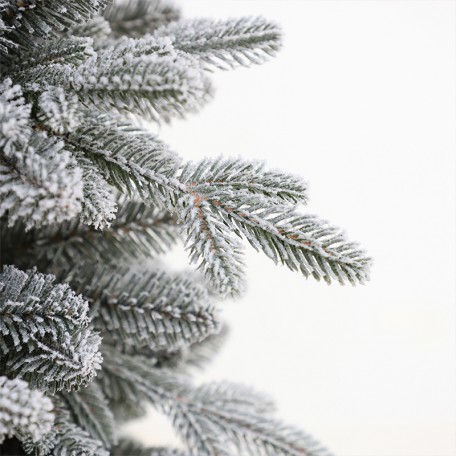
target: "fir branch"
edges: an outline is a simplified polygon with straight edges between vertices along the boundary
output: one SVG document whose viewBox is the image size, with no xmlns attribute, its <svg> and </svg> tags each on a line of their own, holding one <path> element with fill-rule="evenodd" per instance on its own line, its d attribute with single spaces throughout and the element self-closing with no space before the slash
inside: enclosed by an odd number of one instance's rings
<svg viewBox="0 0 456 456">
<path fill-rule="evenodd" d="M 157 30 L 153 36 L 169 36 L 175 48 L 195 56 L 206 64 L 209 68 L 214 67 L 221 69 L 228 69 L 240 66 L 247 66 L 251 64 L 260 64 L 267 60 L 269 56 L 274 56 L 280 48 L 281 40 L 281 32 L 277 25 L 261 17 L 254 18 L 248 17 L 244 18 L 216 21 L 209 19 L 199 19 L 174 22 Z"/>
<path fill-rule="evenodd" d="M 125 35 L 133 37 L 140 37 L 149 33 L 161 26 L 180 19 L 180 10 L 171 2 L 167 0 L 125 0 L 127 1 L 113 3 L 106 8 L 103 16 L 110 22 L 114 36 L 120 36 Z"/>
<path fill-rule="evenodd" d="M 347 242 L 342 231 L 311 215 L 302 215 L 284 207 L 272 205 L 260 198 L 226 198 L 218 198 L 210 199 L 214 210 L 226 223 L 236 226 L 255 249 L 262 252 L 276 263 L 283 263 L 291 270 L 300 271 L 306 277 L 311 275 L 317 280 L 324 279 L 328 284 L 335 280 L 342 284 L 348 282 L 352 284 L 363 283 L 369 279 L 369 272 L 370 260 L 356 243 Z"/>
<path fill-rule="evenodd" d="M 114 365 L 111 369 L 106 370 L 104 365 L 102 370 L 95 380 L 109 401 L 109 405 L 117 421 L 122 422 L 144 416 L 147 410 L 146 407 L 149 401 L 146 395 L 138 389 L 136 384 L 122 374 L 122 370 L 118 371 Z M 153 356 L 148 355 L 147 357 L 135 355 L 135 358 L 139 360 L 150 368 L 157 366 L 157 359 Z M 105 343 L 102 346 L 102 353 L 106 352 L 114 356 L 116 352 L 115 348 Z"/>
<path fill-rule="evenodd" d="M 25 381 L 16 378 L 11 380 L 4 376 L 0 376 L 0 444 L 4 441 L 5 437 L 10 437 L 17 436 L 20 440 L 27 439 L 36 442 L 49 432 L 54 420 L 54 416 L 52 412 L 53 406 L 51 400 L 38 391 L 31 390 Z"/>
<path fill-rule="evenodd" d="M 55 398 L 54 401 L 56 412 L 56 420 L 52 438 L 55 440 L 55 446 L 52 453 L 53 456 L 66 456 L 70 455 L 81 456 L 109 456 L 109 452 L 104 448 L 102 442 L 91 436 L 87 431 L 76 424 L 73 420 L 70 411 L 60 398 Z"/>
<path fill-rule="evenodd" d="M 81 222 L 79 218 L 54 226 L 44 227 L 26 232 L 22 223 L 17 223 L 11 227 L 7 227 L 1 224 L 2 260 L 3 264 L 8 259 L 14 257 L 15 263 L 25 267 L 30 267 L 30 259 L 41 268 L 58 273 L 63 268 L 68 268 L 82 261 L 90 261 L 96 263 L 120 265 L 132 258 L 152 258 L 167 251 L 179 239 L 180 229 L 176 224 L 175 219 L 166 211 L 162 211 L 135 200 L 127 200 L 121 198 L 116 201 L 119 207 L 116 218 L 112 222 L 109 228 L 100 231 Z"/>
<path fill-rule="evenodd" d="M 122 37 L 114 41 L 110 41 L 110 45 L 106 47 L 104 54 L 104 58 L 108 60 L 113 60 L 122 59 L 126 61 L 132 62 L 137 59 L 153 55 L 171 57 L 175 59 L 179 56 L 183 61 L 194 63 L 196 63 L 188 57 L 185 60 L 185 56 L 179 55 L 173 47 L 170 39 L 166 37 L 157 37 L 146 35 L 145 37 L 135 38 Z"/>
<path fill-rule="evenodd" d="M 95 106 L 106 111 L 132 112 L 154 120 L 168 121 L 173 117 L 181 117 L 186 113 L 196 111 L 211 98 L 212 90 L 210 82 L 192 57 L 179 53 L 168 54 L 169 42 L 151 38 L 147 40 L 127 41 L 127 50 L 123 45 L 110 47 L 100 51 L 80 65 L 57 63 L 50 65 L 39 65 L 18 73 L 16 78 L 28 93 L 39 93 L 51 86 L 59 86 L 78 95 L 80 101 L 91 109 Z M 166 44 L 164 53 L 160 43 Z"/>
<path fill-rule="evenodd" d="M 60 135 L 74 131 L 78 127 L 82 120 L 82 115 L 79 103 L 77 97 L 73 94 L 65 94 L 64 90 L 60 87 L 54 87 L 42 92 L 38 99 L 38 110 L 37 117 L 46 129 L 51 131 L 55 134 Z"/>
<path fill-rule="evenodd" d="M 265 195 L 270 200 L 280 204 L 284 202 L 306 204 L 308 199 L 307 194 L 307 183 L 300 177 L 277 170 L 266 170 L 264 162 L 244 160 L 240 157 L 216 158 L 206 158 L 197 163 L 186 163 L 181 170 L 179 177 L 180 182 L 190 186 L 193 191 L 205 198 L 210 197 L 214 194 L 226 192 L 234 195 L 239 194 Z"/>
<path fill-rule="evenodd" d="M 108 228 L 116 215 L 117 207 L 112 187 L 107 182 L 100 174 L 97 166 L 90 160 L 78 153 L 74 153 L 76 159 L 80 168 L 82 169 L 84 186 L 83 187 L 83 193 L 82 210 L 80 216 L 81 222 L 86 225 L 91 225 L 96 229 L 101 229 Z"/>
<path fill-rule="evenodd" d="M 29 45 L 33 43 L 33 37 L 41 37 L 56 36 L 66 28 L 74 24 L 88 20 L 106 6 L 108 2 L 107 0 L 84 0 L 72 1 L 50 0 L 7 0 L 4 4 L 1 14 L 1 19 L 13 29 L 7 34 L 8 38 L 17 43 L 25 45 Z"/>
<path fill-rule="evenodd" d="M 81 210 L 82 188 L 82 174 L 71 154 L 63 149 L 63 142 L 48 138 L 46 134 L 39 132 L 32 136 L 29 143 L 24 151 L 18 151 L 11 157 L 0 154 L 0 217 L 8 212 L 9 224 L 13 224 L 20 219 L 25 221 L 27 229 L 40 224 L 60 223 L 77 215 Z"/>
<path fill-rule="evenodd" d="M 131 382 L 140 391 L 147 396 L 154 406 L 170 416 L 179 433 L 199 455 L 222 455 L 231 454 L 230 449 L 245 450 L 252 454 L 272 455 L 323 456 L 330 455 L 322 446 L 307 434 L 284 425 L 264 414 L 264 410 L 269 410 L 269 405 L 265 404 L 266 409 L 259 405 L 262 398 L 257 395 L 253 400 L 245 390 L 234 385 L 222 384 L 195 388 L 188 385 L 183 379 L 164 369 L 156 369 L 147 365 L 139 358 L 117 354 L 108 350 L 105 359 L 105 370 L 108 374 L 123 377 L 125 382 Z"/>
<path fill-rule="evenodd" d="M 106 362 L 104 368 L 104 375 L 116 378 L 118 383 L 128 385 L 135 390 L 143 397 L 148 399 L 154 406 L 168 415 L 171 419 L 176 429 L 196 454 L 200 456 L 227 456 L 227 452 L 220 443 L 207 429 L 208 424 L 198 422 L 185 404 L 178 401 L 182 398 L 183 388 L 182 383 L 178 380 L 176 375 L 167 374 L 163 369 L 152 369 L 145 358 L 128 355 L 120 355 L 105 346 Z"/>
<path fill-rule="evenodd" d="M 140 196 L 145 199 L 163 205 L 169 198 L 170 180 L 175 176 L 181 161 L 179 157 L 155 137 L 125 120 L 101 115 L 87 123 L 67 138 L 67 142 L 96 165 L 99 169 L 99 173 L 107 179 L 109 183 L 123 192 Z"/>
<path fill-rule="evenodd" d="M 229 227 L 215 217 L 208 202 L 195 192 L 194 194 L 186 195 L 178 201 L 180 208 L 179 216 L 187 233 L 187 238 L 185 244 L 186 248 L 189 252 L 191 263 L 198 263 L 198 269 L 202 270 L 209 284 L 223 296 L 230 294 L 234 296 L 242 294 L 245 288 L 244 279 L 244 265 L 242 253 L 243 248 L 239 240 L 233 236 Z"/>
<path fill-rule="evenodd" d="M 100 338 L 88 328 L 88 303 L 78 296 L 67 285 L 53 284 L 54 276 L 44 275 L 32 270 L 24 272 L 10 266 L 4 268 L 0 276 L 0 313 L 2 317 L 0 325 L 0 349 L 3 356 L 6 371 L 28 380 L 32 386 L 50 390 L 51 392 L 65 388 L 72 389 L 90 381 L 100 367 L 101 359 L 98 349 Z"/>
<path fill-rule="evenodd" d="M 106 449 L 117 443 L 117 438 L 115 429 L 114 418 L 108 404 L 107 400 L 98 384 L 92 383 L 87 387 L 71 393 L 61 393 L 68 404 L 76 423 L 91 435 L 96 440 L 102 441 Z"/>
<path fill-rule="evenodd" d="M 28 142 L 32 131 L 30 121 L 31 105 L 25 103 L 22 92 L 21 87 L 13 84 L 10 78 L 7 78 L 0 83 L 0 147 L 6 156 L 10 156 L 19 148 Z"/>
<path fill-rule="evenodd" d="M 21 440 L 22 449 L 27 455 L 40 456 L 48 456 L 56 454 L 52 452 L 56 444 L 56 435 L 55 428 L 43 436 L 40 440 L 35 442 L 27 437 Z M 25 453 L 17 453 L 21 455 Z"/>
<path fill-rule="evenodd" d="M 100 43 L 103 43 L 109 36 L 112 32 L 110 24 L 106 19 L 101 16 L 96 16 L 89 20 L 89 21 L 72 26 L 68 31 L 69 35 L 80 37 L 89 37 L 94 39 L 94 46 L 99 47 Z"/>
<path fill-rule="evenodd" d="M 110 110 L 114 109 L 136 113 L 153 120 L 161 119 L 168 121 L 173 117 L 181 117 L 187 112 L 195 112 L 210 99 L 212 91 L 210 83 L 200 69 L 196 67 L 193 61 L 182 55 L 171 55 L 149 54 L 150 50 L 148 45 L 142 50 L 142 41 L 137 41 L 138 46 L 134 51 L 122 55 L 121 51 L 109 48 L 99 53 L 96 60 L 90 60 L 78 69 L 77 77 L 72 77 L 65 71 L 65 78 L 69 79 L 72 90 L 76 91 L 82 101 L 89 100 L 99 108 Z M 63 81 L 62 76 L 56 76 Z"/>
<path fill-rule="evenodd" d="M 226 413 L 236 412 L 241 410 L 261 414 L 270 414 L 275 412 L 275 406 L 270 397 L 257 391 L 251 387 L 231 383 L 226 381 L 204 384 L 196 388 L 192 389 L 192 400 L 214 408 L 218 407 Z"/>
<path fill-rule="evenodd" d="M 151 447 L 147 448 L 143 446 L 139 443 L 128 439 L 121 439 L 119 445 L 113 448 L 112 452 L 112 456 L 125 456 L 129 455 L 140 456 L 190 456 L 193 454 L 181 450 L 161 447 Z"/>
<path fill-rule="evenodd" d="M 65 36 L 44 42 L 23 52 L 20 59 L 12 61 L 8 70 L 15 74 L 15 79 L 24 79 L 27 72 L 34 68 L 45 68 L 57 64 L 70 64 L 79 65 L 95 54 L 93 47 L 93 41 L 91 37 L 69 36 Z"/>
<path fill-rule="evenodd" d="M 233 233 L 244 236 L 255 249 L 264 253 L 275 262 L 280 262 L 292 270 L 300 270 L 305 277 L 311 275 L 318 280 L 322 278 L 329 283 L 334 280 L 344 283 L 362 283 L 368 279 L 370 260 L 356 244 L 348 242 L 341 231 L 314 217 L 297 213 L 290 204 L 296 201 L 305 202 L 305 186 L 299 183 L 295 178 L 278 172 L 268 173 L 259 168 L 257 172 L 252 172 L 252 181 L 243 175 L 243 169 L 251 170 L 252 164 L 218 159 L 206 159 L 199 163 L 185 165 L 179 177 L 187 195 L 180 199 L 180 216 L 186 224 L 187 229 L 195 231 L 192 255 L 196 258 L 204 258 L 206 265 L 223 261 L 226 249 L 214 249 L 217 245 L 229 242 Z M 206 259 L 206 244 L 210 241 L 213 255 Z M 234 176 L 227 176 L 232 171 Z M 240 177 L 235 173 L 239 170 Z"/>
<path fill-rule="evenodd" d="M 6 0 L 2 0 L 0 3 L 0 56 L 7 56 L 11 48 L 14 49 L 15 45 L 16 46 L 14 42 L 2 35 L 6 34 L 11 31 L 13 27 L 7 25 L 3 19 L 4 12 L 8 6 Z"/>
<path fill-rule="evenodd" d="M 112 269 L 96 265 L 83 264 L 70 273 L 70 282 L 73 288 L 91 300 L 93 308 L 93 320 L 95 327 L 107 336 L 116 333 L 114 342 L 121 349 L 139 350 L 146 348 L 153 352 L 162 350 L 171 351 L 199 342 L 211 334 L 219 330 L 214 308 L 209 302 L 206 289 L 191 276 L 184 274 L 168 274 L 158 269 L 147 271 L 142 265 L 140 270 L 131 267 Z"/>
</svg>

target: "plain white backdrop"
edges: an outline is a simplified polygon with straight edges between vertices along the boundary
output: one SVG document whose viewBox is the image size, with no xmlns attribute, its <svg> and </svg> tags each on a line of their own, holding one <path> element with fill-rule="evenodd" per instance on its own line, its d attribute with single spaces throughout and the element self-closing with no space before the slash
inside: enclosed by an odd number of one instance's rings
<svg viewBox="0 0 456 456">
<path fill-rule="evenodd" d="M 339 456 L 454 456 L 456 452 L 455 234 L 456 66 L 456 3 L 452 1 L 305 1 L 185 0 L 183 7 L 186 17 L 202 16 L 218 18 L 261 14 L 283 25 L 285 46 L 278 57 L 263 66 L 215 74 L 216 98 L 199 114 L 162 128 L 161 136 L 187 160 L 222 154 L 265 159 L 270 166 L 302 175 L 309 182 L 311 202 L 305 209 L 345 228 L 350 239 L 359 241 L 375 260 L 371 281 L 365 287 L 332 286 L 307 280 L 283 267 L 277 267 L 260 254 L 247 250 L 249 293 L 240 301 L 223 303 L 223 313 L 231 328 L 230 339 L 216 360 L 198 380 L 227 379 L 252 385 L 274 396 L 282 418 L 311 432 Z M 169 426 L 153 417 L 127 429 L 148 442 L 168 443 L 173 440 Z M 172 263 L 182 268 L 188 258 L 178 248 L 172 255 Z"/>
</svg>

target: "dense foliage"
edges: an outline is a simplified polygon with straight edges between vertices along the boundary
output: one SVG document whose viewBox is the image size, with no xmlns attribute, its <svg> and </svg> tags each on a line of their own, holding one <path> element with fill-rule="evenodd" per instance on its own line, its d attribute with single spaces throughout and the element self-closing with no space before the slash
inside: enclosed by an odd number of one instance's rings
<svg viewBox="0 0 456 456">
<path fill-rule="evenodd" d="M 225 333 L 217 309 L 223 297 L 240 295 L 244 288 L 243 240 L 248 242 L 258 251 L 306 277 L 355 284 L 368 280 L 369 258 L 338 229 L 314 216 L 301 214 L 297 206 L 307 202 L 307 186 L 301 178 L 240 158 L 211 157 L 195 163 L 185 161 L 147 129 L 147 122 L 165 122 L 199 110 L 212 96 L 211 72 L 262 63 L 280 48 L 280 30 L 273 22 L 260 18 L 183 20 L 174 4 L 157 0 L 127 0 L 111 4 L 105 0 L 0 0 L 0 218 L 1 223 L 0 320 L 0 452 L 5 455 L 18 451 L 38 455 L 183 455 L 216 456 L 238 454 L 322 456 L 329 453 L 307 434 L 280 423 L 273 415 L 273 406 L 267 398 L 244 387 L 228 383 L 192 385 L 189 367 L 201 364 L 214 353 Z M 144 448 L 139 444 L 119 437 L 119 423 L 143 414 L 148 403 L 169 416 L 186 449 Z M 196 270 L 178 274 L 168 273 L 155 259 L 181 239 Z"/>
</svg>

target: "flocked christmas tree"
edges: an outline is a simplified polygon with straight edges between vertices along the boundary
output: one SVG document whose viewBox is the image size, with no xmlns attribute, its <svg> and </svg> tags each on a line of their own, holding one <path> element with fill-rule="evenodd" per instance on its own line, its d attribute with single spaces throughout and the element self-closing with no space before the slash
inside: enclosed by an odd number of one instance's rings
<svg viewBox="0 0 456 456">
<path fill-rule="evenodd" d="M 306 203 L 306 184 L 299 178 L 285 172 L 266 170 L 261 163 L 227 157 L 208 158 L 196 163 L 186 162 L 146 128 L 153 122 L 165 122 L 199 110 L 212 96 L 210 72 L 262 63 L 280 48 L 280 31 L 274 23 L 261 18 L 182 20 L 175 5 L 157 0 L 130 0 L 111 4 L 106 0 L 1 0 L 0 5 L 0 191 L 1 241 L 0 302 L 0 454 L 50 455 L 190 455 L 207 456 L 239 454 L 322 456 L 328 452 L 307 434 L 278 422 L 269 399 L 244 387 L 227 383 L 194 386 L 189 379 L 190 368 L 201 364 L 216 351 L 224 332 L 216 310 L 225 296 L 238 296 L 243 291 L 243 240 L 274 261 L 320 281 L 358 284 L 367 280 L 369 260 L 355 243 L 348 242 L 340 231 L 317 217 L 300 213 L 295 206 Z M 119 438 L 119 423 L 142 415 L 148 403 L 169 416 L 187 449 L 142 448 L 139 443 Z M 181 238 L 196 268 L 186 274 L 170 274 L 153 261 Z"/>
</svg>

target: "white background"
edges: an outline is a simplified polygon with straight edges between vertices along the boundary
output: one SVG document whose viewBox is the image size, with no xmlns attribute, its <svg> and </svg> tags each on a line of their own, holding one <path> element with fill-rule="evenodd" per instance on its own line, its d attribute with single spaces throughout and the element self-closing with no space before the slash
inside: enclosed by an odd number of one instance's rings
<svg viewBox="0 0 456 456">
<path fill-rule="evenodd" d="M 230 339 L 215 362 L 206 372 L 204 379 L 228 379 L 253 385 L 275 397 L 282 418 L 311 432 L 339 456 L 455 456 L 455 429 L 455 123 L 455 4 L 451 1 L 241 1 L 185 0 L 185 16 L 223 17 L 260 14 L 280 22 L 285 34 L 283 50 L 275 60 L 259 67 L 214 74 L 217 96 L 201 113 L 162 129 L 161 136 L 187 160 L 221 154 L 266 159 L 270 166 L 301 175 L 310 183 L 311 204 L 305 209 L 345 228 L 350 239 L 359 241 L 375 260 L 371 281 L 365 286 L 343 287 L 306 280 L 249 249 L 247 257 L 249 292 L 241 301 L 223 303 L 224 314 L 231 327 Z M 173 439 L 168 427 L 151 419 L 128 428 L 149 442 L 167 443 Z M 186 262 L 186 256 L 176 251 L 174 261 Z"/>
</svg>

